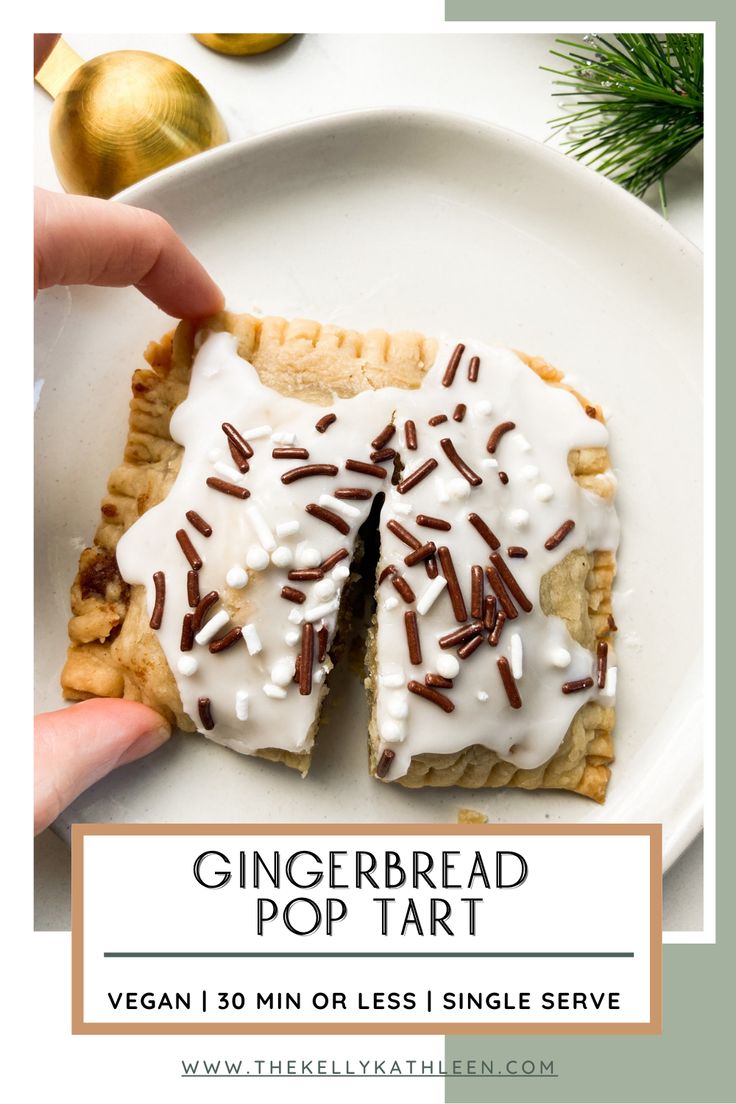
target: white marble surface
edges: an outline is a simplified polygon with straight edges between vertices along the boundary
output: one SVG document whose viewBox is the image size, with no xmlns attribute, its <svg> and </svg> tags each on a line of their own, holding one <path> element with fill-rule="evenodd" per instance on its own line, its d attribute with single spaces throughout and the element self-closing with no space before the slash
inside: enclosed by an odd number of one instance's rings
<svg viewBox="0 0 736 1104">
<path fill-rule="evenodd" d="M 552 77 L 538 68 L 549 63 L 553 35 L 439 34 L 421 35 L 299 35 L 273 53 L 251 58 L 228 58 L 207 50 L 188 35 L 126 34 L 71 34 L 64 36 L 84 59 L 116 49 L 140 49 L 162 54 L 181 63 L 201 80 L 219 107 L 233 140 L 304 119 L 364 107 L 399 105 L 432 107 L 481 117 L 541 141 L 549 136 L 548 120 L 558 113 L 558 103 L 552 97 Z M 36 927 L 42 931 L 69 928 L 69 885 L 68 852 L 56 837 L 46 831 L 36 841 Z M 703 838 L 699 837 L 667 874 L 664 885 L 665 930 L 697 930 L 702 927 Z M 697 149 L 668 178 L 669 217 L 673 226 L 703 248 L 702 149 Z M 47 140 L 51 100 L 35 86 L 35 181 L 44 187 L 60 190 Z M 647 198 L 654 209 L 660 206 L 657 194 Z"/>
</svg>

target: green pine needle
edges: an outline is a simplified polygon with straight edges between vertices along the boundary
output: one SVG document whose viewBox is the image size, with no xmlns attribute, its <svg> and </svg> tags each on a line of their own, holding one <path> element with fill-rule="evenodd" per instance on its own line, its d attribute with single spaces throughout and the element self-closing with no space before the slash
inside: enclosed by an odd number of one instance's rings
<svg viewBox="0 0 736 1104">
<path fill-rule="evenodd" d="M 667 212 L 663 177 L 703 138 L 703 35 L 693 33 L 664 34 L 618 34 L 608 37 L 587 34 L 581 44 L 558 38 L 558 44 L 570 48 L 568 52 L 549 51 L 566 64 L 566 69 L 541 68 L 562 78 L 553 82 L 565 90 L 553 94 L 565 98 L 566 114 L 550 121 L 553 134 L 566 132 L 563 148 L 576 158 L 596 168 L 640 198 L 654 182 L 659 184 L 663 212 Z"/>
</svg>

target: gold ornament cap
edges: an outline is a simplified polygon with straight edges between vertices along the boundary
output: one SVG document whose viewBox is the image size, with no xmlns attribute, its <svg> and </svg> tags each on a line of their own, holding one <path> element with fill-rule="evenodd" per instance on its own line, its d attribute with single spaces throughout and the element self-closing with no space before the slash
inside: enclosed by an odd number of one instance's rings
<svg viewBox="0 0 736 1104">
<path fill-rule="evenodd" d="M 259 54 L 272 50 L 291 38 L 293 34 L 222 34 L 193 34 L 195 39 L 209 48 L 221 54 L 242 56 Z"/>
<path fill-rule="evenodd" d="M 155 54 L 142 51 L 114 51 L 84 62 L 61 39 L 35 79 L 55 97 L 50 124 L 50 147 L 59 178 L 65 191 L 107 198 L 157 171 L 227 141 L 227 131 L 215 104 L 199 81 L 179 64 Z"/>
</svg>

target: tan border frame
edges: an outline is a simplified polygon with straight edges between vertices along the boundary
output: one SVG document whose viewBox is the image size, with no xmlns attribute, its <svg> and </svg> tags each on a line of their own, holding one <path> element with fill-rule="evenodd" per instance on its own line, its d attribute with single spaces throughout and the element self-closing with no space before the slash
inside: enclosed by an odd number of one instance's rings
<svg viewBox="0 0 736 1104">
<path fill-rule="evenodd" d="M 504 824 L 380 824 L 74 824 L 72 830 L 72 1033 L 89 1035 L 106 1034 L 155 1034 L 208 1035 L 272 1034 L 283 1035 L 322 1034 L 437 1034 L 514 1034 L 660 1034 L 662 1028 L 662 830 L 659 824 L 614 824 L 608 825 L 560 824 L 554 825 Z M 461 835 L 591 835 L 648 836 L 650 843 L 650 1021 L 640 1023 L 483 1023 L 306 1023 L 266 1024 L 252 1023 L 105 1022 L 89 1023 L 84 1022 L 83 955 L 83 856 L 85 835 L 187 835 L 202 836 L 207 834 L 228 835 L 402 835 L 406 836 Z"/>
</svg>

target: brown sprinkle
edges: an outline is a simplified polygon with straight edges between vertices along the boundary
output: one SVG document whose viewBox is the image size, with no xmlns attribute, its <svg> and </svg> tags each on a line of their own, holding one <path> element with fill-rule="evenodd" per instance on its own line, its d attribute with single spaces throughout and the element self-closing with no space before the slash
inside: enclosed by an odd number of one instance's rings
<svg viewBox="0 0 736 1104">
<path fill-rule="evenodd" d="M 397 573 L 392 576 L 391 580 L 395 588 L 405 602 L 410 603 L 414 602 L 416 597 L 413 590 L 405 578 Z"/>
<path fill-rule="evenodd" d="M 285 484 L 290 484 L 300 479 L 320 475 L 334 476 L 338 474 L 338 469 L 336 465 L 328 464 L 310 464 L 291 469 L 281 475 L 281 481 Z"/>
<path fill-rule="evenodd" d="M 415 422 L 412 420 L 406 420 L 404 428 L 404 435 L 407 449 L 412 450 L 417 450 L 417 434 Z"/>
<path fill-rule="evenodd" d="M 293 679 L 292 681 L 296 684 L 299 684 L 300 680 L 300 668 L 301 664 L 300 662 L 301 658 L 300 655 L 297 655 L 295 661 L 295 669 Z"/>
<path fill-rule="evenodd" d="M 464 600 L 455 569 L 450 549 L 442 545 L 438 550 L 438 556 L 443 573 L 447 581 L 447 588 L 455 617 L 458 622 L 463 622 L 467 620 L 467 612 Z"/>
<path fill-rule="evenodd" d="M 502 610 L 498 610 L 494 627 L 489 637 L 489 645 L 493 647 L 497 646 L 505 623 L 507 619 L 506 613 Z"/>
<path fill-rule="evenodd" d="M 500 548 L 500 542 L 496 536 L 490 528 L 477 513 L 471 513 L 467 516 L 469 521 L 487 544 L 494 550 Z"/>
<path fill-rule="evenodd" d="M 322 626 L 317 632 L 318 650 L 318 662 L 322 664 L 327 654 L 328 636 L 329 634 L 326 626 Z"/>
<path fill-rule="evenodd" d="M 458 343 L 453 351 L 446 367 L 442 381 L 442 385 L 446 387 L 451 386 L 454 380 L 456 372 L 465 349 L 464 344 Z"/>
<path fill-rule="evenodd" d="M 304 696 L 311 694 L 312 688 L 312 674 L 314 655 L 314 625 L 308 622 L 302 625 L 302 633 L 299 669 L 299 693 Z"/>
<path fill-rule="evenodd" d="M 306 448 L 296 447 L 275 447 L 272 451 L 272 458 L 277 459 L 309 459 L 309 452 Z"/>
<path fill-rule="evenodd" d="M 324 574 L 323 567 L 319 566 L 314 568 L 296 569 L 290 570 L 287 576 L 290 581 L 313 581 L 321 579 Z"/>
<path fill-rule="evenodd" d="M 608 627 L 611 632 L 617 632 L 618 628 L 614 618 L 612 614 L 609 614 L 607 619 Z"/>
<path fill-rule="evenodd" d="M 385 777 L 388 772 L 395 757 L 395 752 L 389 749 L 385 749 L 382 753 L 376 767 L 375 774 L 377 778 L 381 779 Z"/>
<path fill-rule="evenodd" d="M 228 444 L 231 457 L 241 473 L 244 474 L 249 471 L 249 465 L 248 460 L 238 445 L 233 442 L 232 440 L 228 439 Z"/>
<path fill-rule="evenodd" d="M 429 541 L 411 552 L 403 559 L 407 566 L 412 566 L 432 556 L 436 553 L 437 549 L 434 542 Z"/>
<path fill-rule="evenodd" d="M 479 634 L 466 641 L 457 651 L 457 655 L 463 659 L 467 658 L 483 643 L 483 636 Z"/>
<path fill-rule="evenodd" d="M 211 706 L 211 702 L 209 697 L 198 697 L 198 709 L 201 722 L 206 731 L 214 728 L 215 723 L 212 715 Z"/>
<path fill-rule="evenodd" d="M 405 626 L 410 662 L 414 665 L 419 665 L 422 661 L 421 645 L 419 635 L 417 616 L 415 611 L 406 611 L 404 615 L 405 621 Z"/>
<path fill-rule="evenodd" d="M 437 673 L 431 673 L 425 674 L 425 683 L 427 686 L 444 689 L 448 689 L 452 688 L 454 684 L 452 679 L 447 678 Z"/>
<path fill-rule="evenodd" d="M 214 590 L 209 592 L 202 598 L 193 612 L 192 617 L 192 629 L 195 636 L 198 633 L 203 623 L 204 618 L 211 608 L 219 599 L 219 593 Z"/>
<path fill-rule="evenodd" d="M 176 538 L 191 567 L 196 571 L 202 567 L 203 562 L 194 547 L 188 535 L 185 530 L 181 529 L 176 532 Z"/>
<path fill-rule="evenodd" d="M 595 407 L 591 405 L 586 405 L 585 412 L 587 416 L 594 419 L 597 418 L 597 411 Z"/>
<path fill-rule="evenodd" d="M 228 649 L 238 640 L 242 637 L 242 629 L 239 627 L 235 627 L 222 637 L 212 640 L 209 644 L 209 651 L 214 654 L 217 654 Z"/>
<path fill-rule="evenodd" d="M 466 404 L 458 403 L 454 411 L 452 416 L 454 421 L 458 422 L 462 422 L 465 416 L 467 409 Z"/>
<path fill-rule="evenodd" d="M 575 522 L 571 519 L 567 519 L 545 542 L 544 549 L 551 550 L 556 548 L 575 527 Z"/>
<path fill-rule="evenodd" d="M 474 621 L 439 638 L 438 642 L 441 648 L 446 649 L 452 648 L 463 643 L 483 630 L 483 625 L 481 621 Z"/>
<path fill-rule="evenodd" d="M 509 546 L 507 549 L 507 555 L 511 558 L 525 558 L 528 554 L 528 550 L 522 546 Z"/>
<path fill-rule="evenodd" d="M 301 604 L 306 600 L 306 593 L 296 588 L 284 585 L 281 590 L 281 597 L 288 601 Z"/>
<path fill-rule="evenodd" d="M 345 461 L 345 470 L 357 472 L 375 477 L 383 480 L 387 474 L 387 470 L 375 464 L 353 459 L 349 459 Z"/>
<path fill-rule="evenodd" d="M 253 454 L 253 449 L 246 439 L 239 433 L 231 423 L 223 423 L 221 427 L 229 440 L 235 444 L 244 456 L 246 458 L 250 458 Z"/>
<path fill-rule="evenodd" d="M 328 413 L 318 420 L 315 425 L 316 430 L 321 433 L 325 433 L 328 428 L 338 419 L 335 413 Z"/>
<path fill-rule="evenodd" d="M 448 420 L 447 414 L 438 414 L 433 416 L 428 419 L 428 425 L 432 427 L 442 424 Z"/>
<path fill-rule="evenodd" d="M 389 564 L 382 570 L 378 577 L 377 584 L 379 586 L 392 574 L 396 573 L 397 569 L 393 564 Z"/>
<path fill-rule="evenodd" d="M 501 555 L 497 552 L 492 552 L 490 558 L 492 563 L 497 569 L 505 584 L 523 611 L 529 613 L 533 608 L 533 604 L 527 597 L 513 574 Z"/>
<path fill-rule="evenodd" d="M 451 523 L 446 520 L 423 514 L 416 515 L 416 522 L 418 525 L 448 532 L 451 528 Z"/>
<path fill-rule="evenodd" d="M 567 682 L 562 685 L 562 692 L 565 694 L 573 693 L 589 689 L 593 686 L 593 679 L 590 677 Z"/>
<path fill-rule="evenodd" d="M 451 439 L 445 438 L 440 441 L 440 445 L 448 458 L 471 486 L 479 486 L 482 482 L 482 478 L 470 468 L 458 453 Z"/>
<path fill-rule="evenodd" d="M 604 689 L 606 684 L 608 652 L 608 644 L 604 641 L 600 641 L 597 646 L 597 685 L 598 689 Z"/>
<path fill-rule="evenodd" d="M 192 650 L 194 642 L 194 633 L 192 625 L 193 617 L 193 613 L 188 613 L 183 616 L 182 629 L 180 643 L 180 651 L 185 652 Z"/>
<path fill-rule="evenodd" d="M 495 566 L 490 566 L 486 568 L 487 578 L 501 605 L 508 619 L 514 619 L 518 617 L 518 613 L 506 589 L 499 573 Z"/>
<path fill-rule="evenodd" d="M 509 703 L 515 709 L 519 709 L 522 705 L 522 701 L 507 658 L 504 655 L 497 660 L 497 664 Z"/>
<path fill-rule="evenodd" d="M 480 364 L 480 357 L 475 356 L 470 359 L 468 370 L 468 380 L 471 382 L 477 382 Z"/>
<path fill-rule="evenodd" d="M 455 707 L 453 702 L 445 695 L 441 693 L 436 689 L 418 682 L 414 680 L 410 680 L 407 685 L 407 689 L 411 692 L 438 706 L 446 713 L 451 713 Z"/>
<path fill-rule="evenodd" d="M 212 527 L 195 511 L 191 510 L 186 512 L 186 517 L 190 524 L 201 533 L 204 537 L 209 538 L 213 532 Z"/>
<path fill-rule="evenodd" d="M 376 437 L 372 440 L 371 445 L 373 449 L 378 450 L 382 449 L 394 435 L 396 431 L 396 427 L 392 424 L 389 423 L 384 427 Z"/>
<path fill-rule="evenodd" d="M 348 548 L 341 547 L 336 550 L 319 565 L 319 569 L 324 573 L 330 570 L 343 559 L 349 555 Z"/>
<path fill-rule="evenodd" d="M 153 574 L 153 579 L 155 590 L 154 608 L 149 623 L 152 629 L 158 630 L 161 626 L 164 608 L 166 591 L 165 576 L 163 571 L 158 571 Z"/>
<path fill-rule="evenodd" d="M 207 486 L 222 493 L 245 500 L 250 496 L 250 492 L 245 488 L 224 480 L 214 477 L 207 477 L 206 482 Z"/>
<path fill-rule="evenodd" d="M 438 577 L 439 571 L 436 560 L 433 556 L 424 561 L 425 570 L 428 578 L 432 579 Z"/>
<path fill-rule="evenodd" d="M 396 457 L 396 451 L 391 448 L 384 448 L 382 449 L 376 450 L 370 453 L 370 458 L 373 463 L 381 463 L 392 460 Z"/>
<path fill-rule="evenodd" d="M 187 573 L 187 597 L 189 606 L 194 609 L 199 603 L 201 597 L 200 593 L 198 572 L 191 570 Z"/>
<path fill-rule="evenodd" d="M 420 548 L 422 542 L 412 535 L 401 523 L 394 519 L 390 519 L 387 523 L 387 528 L 404 543 L 414 550 Z"/>
<path fill-rule="evenodd" d="M 511 430 L 515 429 L 516 425 L 514 422 L 508 421 L 496 426 L 492 432 L 487 443 L 487 452 L 494 454 L 502 437 Z"/>
<path fill-rule="evenodd" d="M 492 632 L 494 627 L 496 618 L 497 600 L 495 595 L 487 595 L 484 599 L 483 628 L 487 631 Z"/>
<path fill-rule="evenodd" d="M 473 565 L 471 568 L 471 617 L 475 619 L 482 619 L 484 611 L 484 579 L 483 570 L 480 565 Z"/>
<path fill-rule="evenodd" d="M 366 500 L 372 497 L 373 493 L 367 488 L 354 488 L 349 487 L 345 488 L 337 488 L 332 491 L 334 497 L 341 499 Z"/>
<path fill-rule="evenodd" d="M 403 494 L 415 486 L 430 474 L 438 465 L 438 461 L 434 458 L 429 458 L 409 475 L 399 482 L 396 486 L 397 492 Z"/>
<path fill-rule="evenodd" d="M 310 503 L 305 507 L 305 511 L 311 515 L 334 527 L 343 535 L 347 535 L 350 530 L 350 526 L 346 520 L 333 511 L 314 503 Z"/>
<path fill-rule="evenodd" d="M 502 485 L 507 485 L 509 481 L 509 475 L 504 471 L 498 471 L 498 477 Z"/>
</svg>

